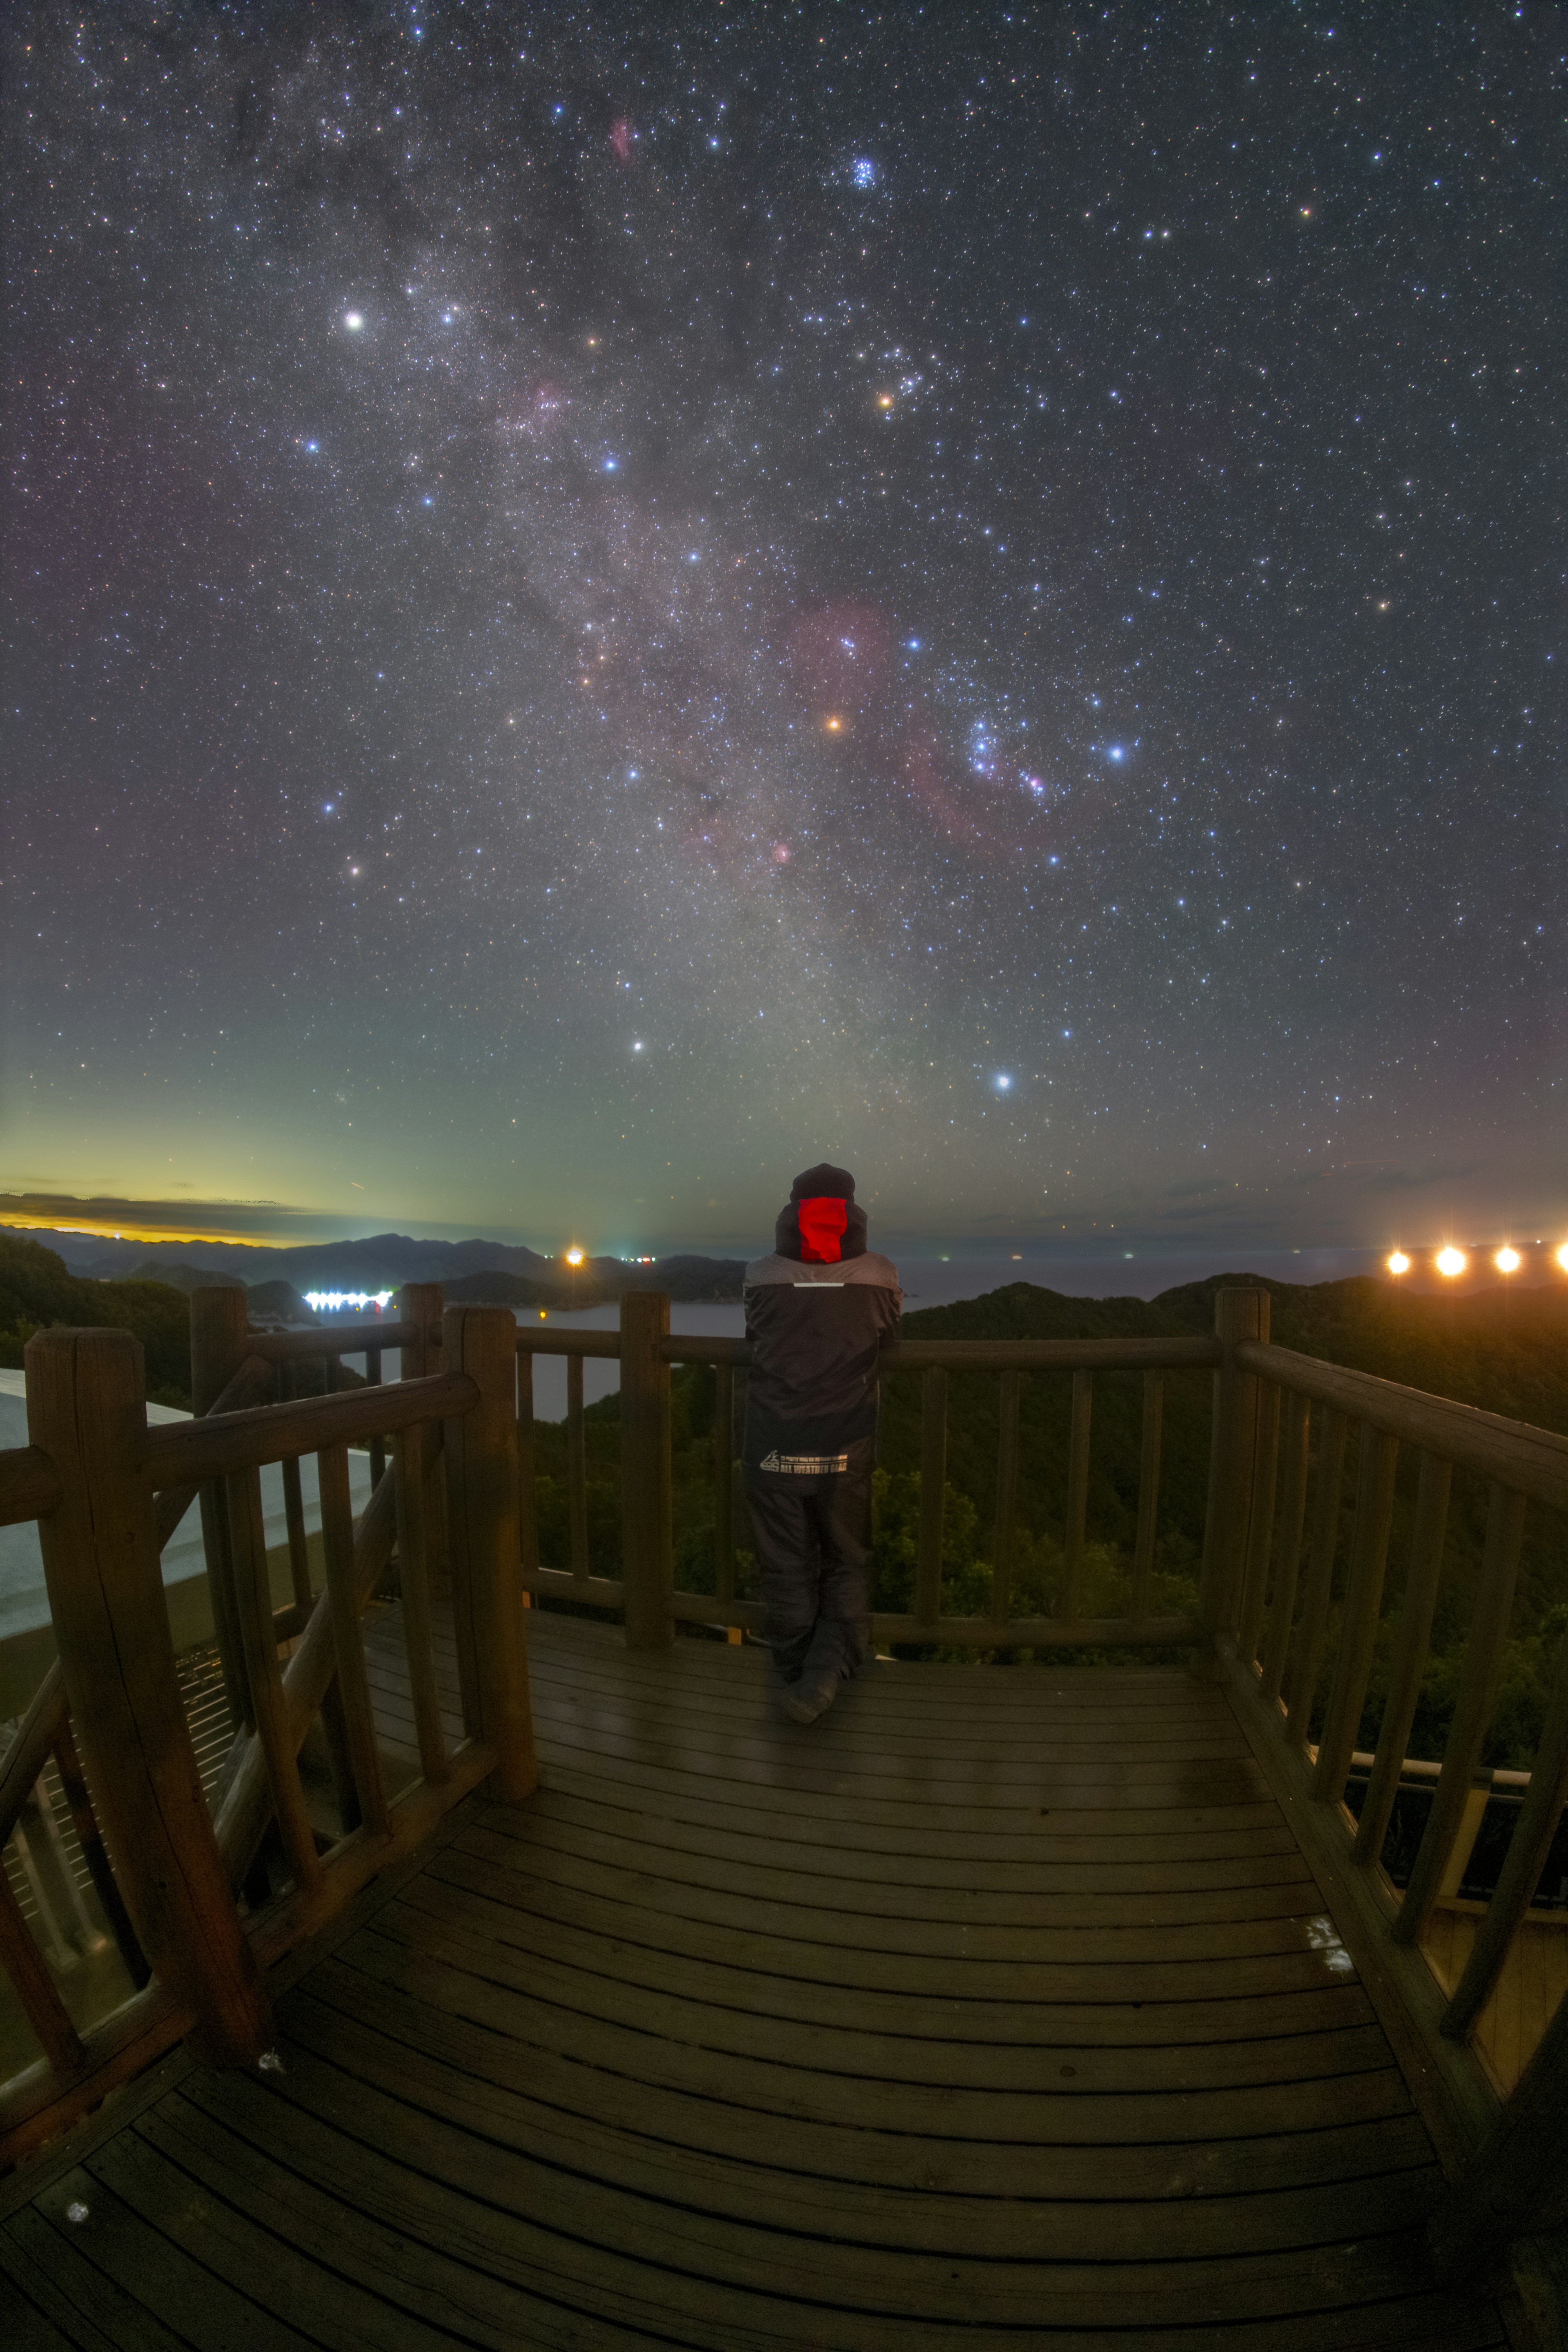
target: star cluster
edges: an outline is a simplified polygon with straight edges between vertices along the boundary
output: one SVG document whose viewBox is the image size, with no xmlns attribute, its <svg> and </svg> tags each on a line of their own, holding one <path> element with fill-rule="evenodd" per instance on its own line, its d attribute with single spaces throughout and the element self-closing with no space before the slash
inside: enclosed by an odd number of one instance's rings
<svg viewBox="0 0 1568 2352">
<path fill-rule="evenodd" d="M 1454 1213 L 1531 1215 L 1548 1204 L 1555 1102 L 1563 578 L 1562 18 L 1547 9 L 1189 10 L 179 5 L 14 12 L 6 26 L 12 632 L 5 1181 L 60 1190 L 195 1191 L 539 1234 L 575 1217 L 596 1244 L 752 1234 L 793 1166 L 831 1152 L 906 1230 L 1378 1240 Z"/>
</svg>

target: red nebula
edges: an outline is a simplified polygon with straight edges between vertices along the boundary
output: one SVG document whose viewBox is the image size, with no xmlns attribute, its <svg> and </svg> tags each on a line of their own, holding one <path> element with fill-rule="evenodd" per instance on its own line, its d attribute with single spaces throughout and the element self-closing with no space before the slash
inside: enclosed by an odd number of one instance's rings
<svg viewBox="0 0 1568 2352">
<path fill-rule="evenodd" d="M 624 165 L 630 162 L 635 133 L 629 118 L 621 115 L 613 121 L 609 133 L 609 142 L 618 161 Z"/>
</svg>

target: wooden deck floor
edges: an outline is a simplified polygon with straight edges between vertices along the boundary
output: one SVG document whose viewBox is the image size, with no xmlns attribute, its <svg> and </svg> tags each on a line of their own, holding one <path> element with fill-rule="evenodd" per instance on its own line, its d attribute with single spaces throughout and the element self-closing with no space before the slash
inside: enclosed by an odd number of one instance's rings
<svg viewBox="0 0 1568 2352">
<path fill-rule="evenodd" d="M 0 2223 L 0 2304 L 16 2307 L 6 2347 L 1159 2347 L 1163 2352 L 1484 2347 L 1508 2340 L 1492 2305 L 1433 2292 L 1419 2229 L 1438 2179 L 1429 2143 L 1372 2009 L 1218 1686 L 1182 1674 L 880 1666 L 808 1731 L 770 1718 L 762 1654 L 683 1641 L 669 1656 L 629 1655 L 616 1632 L 537 1613 L 529 1621 L 547 1786 L 521 1811 L 472 1800 L 399 1884 L 370 1890 L 349 1931 L 312 1959 L 279 2002 L 281 2072 L 215 2076 L 176 2061 L 152 2096 Z M 399 1700 L 393 1675 L 381 1700 L 392 1733 Z"/>
</svg>

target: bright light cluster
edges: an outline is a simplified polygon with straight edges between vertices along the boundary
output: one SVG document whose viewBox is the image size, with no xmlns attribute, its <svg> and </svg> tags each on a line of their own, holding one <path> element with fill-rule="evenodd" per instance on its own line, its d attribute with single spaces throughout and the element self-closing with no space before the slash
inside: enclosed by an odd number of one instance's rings
<svg viewBox="0 0 1568 2352">
<path fill-rule="evenodd" d="M 1447 1246 L 1436 1255 L 1436 1265 L 1438 1272 L 1449 1278 L 1456 1277 L 1466 1270 L 1468 1261 L 1464 1254 L 1453 1246 Z"/>
<path fill-rule="evenodd" d="M 372 1307 L 378 1314 L 384 1311 L 395 1295 L 389 1289 L 374 1294 L 359 1291 L 314 1291 L 304 1294 L 306 1302 L 314 1312 L 337 1312 L 345 1308 L 364 1309 Z"/>
</svg>

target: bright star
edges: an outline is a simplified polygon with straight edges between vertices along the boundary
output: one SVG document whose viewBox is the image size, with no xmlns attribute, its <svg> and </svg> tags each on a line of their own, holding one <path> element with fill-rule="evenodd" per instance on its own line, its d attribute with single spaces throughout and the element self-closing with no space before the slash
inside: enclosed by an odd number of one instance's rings
<svg viewBox="0 0 1568 2352">
<path fill-rule="evenodd" d="M 344 325 L 350 331 L 357 331 L 363 328 L 363 315 L 357 311 L 349 311 L 344 314 Z"/>
</svg>

